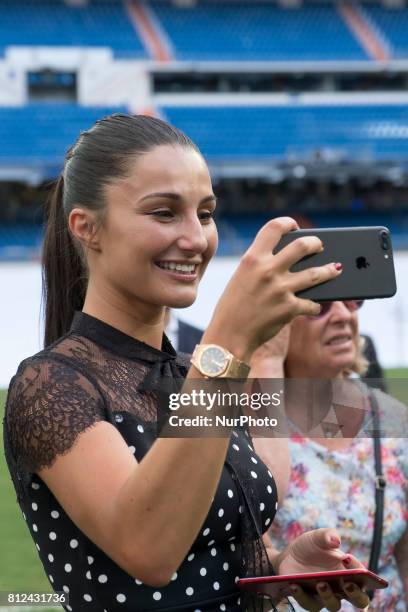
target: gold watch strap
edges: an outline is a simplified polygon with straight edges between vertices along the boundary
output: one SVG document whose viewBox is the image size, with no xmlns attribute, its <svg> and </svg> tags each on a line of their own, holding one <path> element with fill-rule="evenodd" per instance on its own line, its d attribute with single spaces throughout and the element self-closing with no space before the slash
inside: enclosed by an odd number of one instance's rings
<svg viewBox="0 0 408 612">
<path fill-rule="evenodd" d="M 244 362 L 233 356 L 225 372 L 219 376 L 222 378 L 229 378 L 246 379 L 248 376 L 251 367 Z"/>
</svg>

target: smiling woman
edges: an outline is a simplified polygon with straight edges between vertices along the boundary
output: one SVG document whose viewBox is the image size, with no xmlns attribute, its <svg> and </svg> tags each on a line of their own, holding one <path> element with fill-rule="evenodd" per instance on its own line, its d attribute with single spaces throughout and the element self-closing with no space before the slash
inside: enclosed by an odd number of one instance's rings
<svg viewBox="0 0 408 612">
<path fill-rule="evenodd" d="M 99 227 L 98 236 L 92 238 L 93 249 L 88 252 L 88 266 L 95 270 L 87 294 L 83 310 L 87 312 L 99 307 L 107 283 L 118 301 L 133 309 L 139 309 L 143 303 L 156 304 L 156 310 L 150 307 L 151 315 L 161 322 L 163 304 L 174 307 L 187 307 L 195 301 L 198 284 L 217 246 L 217 232 L 212 217 L 215 206 L 215 199 L 207 166 L 195 148 L 171 144 L 162 144 L 140 156 L 134 156 L 129 162 L 126 176 L 106 186 L 107 207 L 103 224 Z M 89 211 L 75 206 L 70 212 L 68 221 L 72 234 L 85 244 L 89 236 L 89 228 L 96 226 L 97 221 Z M 156 327 L 142 339 L 161 348 L 161 330 Z"/>
<path fill-rule="evenodd" d="M 67 154 L 63 171 L 50 201 L 44 250 L 45 350 L 23 361 L 10 385 L 5 418 L 6 457 L 22 512 L 52 587 L 70 597 L 65 610 L 102 612 L 163 610 L 170 611 L 263 610 L 264 601 L 256 598 L 243 601 L 236 585 L 239 576 L 281 571 L 342 568 L 345 557 L 335 531 L 326 529 L 308 534 L 278 553 L 263 536 L 277 508 L 276 484 L 271 472 L 256 453 L 245 429 L 232 430 L 230 438 L 159 438 L 158 429 L 170 414 L 168 401 L 163 402 L 163 384 L 182 388 L 193 379 L 196 386 L 212 376 L 212 363 L 178 357 L 163 332 L 166 307 L 187 307 L 195 300 L 199 281 L 218 244 L 214 218 L 215 199 L 206 163 L 194 144 L 179 130 L 158 119 L 141 116 L 113 115 L 97 122 L 90 130 L 83 132 Z M 300 290 L 340 275 L 334 263 L 309 271 L 293 274 L 288 271 L 297 260 L 322 248 L 319 240 L 312 237 L 292 243 L 275 256 L 271 253 L 283 234 L 298 226 L 291 218 L 272 220 L 262 228 L 221 297 L 199 349 L 209 360 L 208 344 L 215 345 L 225 361 L 224 375 L 241 378 L 254 351 L 297 315 L 316 315 L 321 307 L 294 295 Z M 335 610 L 338 603 L 328 587 L 310 604 L 313 611 L 325 606 Z M 349 600 L 364 605 L 366 598 L 357 587 Z"/>
</svg>

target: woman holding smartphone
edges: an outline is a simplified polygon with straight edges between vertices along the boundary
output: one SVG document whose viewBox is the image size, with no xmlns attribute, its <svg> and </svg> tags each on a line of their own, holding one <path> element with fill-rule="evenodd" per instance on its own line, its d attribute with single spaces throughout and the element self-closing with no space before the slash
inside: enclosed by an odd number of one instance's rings
<svg viewBox="0 0 408 612">
<path fill-rule="evenodd" d="M 256 455 L 245 432 L 233 430 L 231 438 L 158 438 L 158 425 L 169 412 L 161 400 L 160 386 L 185 378 L 197 381 L 214 376 L 222 358 L 227 376 L 246 376 L 252 352 L 297 315 L 316 315 L 321 307 L 295 296 L 296 291 L 336 277 L 342 272 L 335 263 L 293 275 L 288 270 L 296 260 L 323 247 L 314 237 L 295 242 L 275 257 L 271 252 L 283 234 L 298 226 L 291 218 L 271 220 L 260 231 L 218 303 L 199 350 L 207 359 L 188 364 L 179 359 L 163 333 L 165 307 L 187 307 L 195 301 L 198 284 L 218 244 L 214 219 L 215 199 L 206 163 L 194 144 L 180 131 L 158 119 L 140 116 L 114 115 L 98 121 L 90 130 L 83 132 L 66 157 L 64 169 L 50 200 L 44 250 L 44 270 L 46 306 L 45 349 L 22 363 L 10 386 L 5 419 L 6 455 L 20 506 L 52 587 L 70 598 L 63 606 L 69 611 L 229 610 L 262 609 L 263 601 L 244 603 L 236 586 L 239 575 L 286 571 L 296 567 L 342 568 L 347 557 L 340 549 L 340 540 L 334 530 L 321 530 L 303 537 L 280 552 L 266 546 L 262 536 L 274 518 L 277 498 L 274 477 Z M 339 603 L 324 584 L 312 609 L 336 609 Z M 348 597 L 357 605 L 367 600 L 359 589 Z M 217 345 L 216 355 L 207 347 Z"/>
</svg>

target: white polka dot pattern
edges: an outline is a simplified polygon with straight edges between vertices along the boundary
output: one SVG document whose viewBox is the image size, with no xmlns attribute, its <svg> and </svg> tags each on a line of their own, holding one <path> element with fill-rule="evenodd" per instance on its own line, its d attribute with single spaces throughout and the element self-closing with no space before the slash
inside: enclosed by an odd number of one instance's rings
<svg viewBox="0 0 408 612">
<path fill-rule="evenodd" d="M 144 609 L 153 611 L 156 607 L 178 607 L 174 603 L 174 593 L 180 593 L 180 601 L 192 600 L 191 609 L 200 612 L 200 596 L 204 599 L 218 598 L 217 609 L 227 611 L 227 606 L 219 602 L 222 595 L 231 593 L 231 582 L 236 582 L 240 561 L 238 557 L 240 548 L 235 544 L 242 514 L 244 510 L 235 474 L 228 474 L 223 486 L 214 496 L 213 505 L 198 537 L 202 539 L 201 547 L 192 550 L 178 571 L 174 572 L 169 583 L 165 589 L 151 588 L 135 577 L 130 584 L 125 580 L 118 581 L 117 576 L 112 574 L 94 552 L 92 557 L 85 550 L 82 554 L 88 567 L 80 567 L 79 563 L 83 541 L 79 536 L 77 530 L 66 537 L 63 528 L 66 517 L 54 504 L 43 512 L 49 522 L 44 524 L 39 519 L 43 506 L 38 488 L 31 486 L 32 494 L 28 510 L 38 517 L 37 524 L 32 524 L 32 530 L 42 534 L 40 541 L 48 542 L 48 551 L 46 545 L 44 556 L 49 569 L 47 573 L 50 582 L 70 596 L 72 609 L 92 610 L 99 587 L 108 612 L 116 606 L 126 612 L 133 612 L 132 601 L 141 601 Z M 248 468 L 247 475 L 255 481 L 253 485 L 258 491 L 258 508 L 262 515 L 262 523 L 266 529 L 271 523 L 269 512 L 276 500 L 270 496 L 274 492 L 273 483 L 266 481 L 266 470 L 262 462 L 251 454 L 243 437 L 234 433 L 229 452 L 246 458 Z M 131 454 L 136 453 L 136 444 L 127 443 Z M 116 422 L 125 422 L 124 415 L 116 414 Z M 143 425 L 137 425 L 138 433 L 145 435 Z M 72 591 L 64 582 L 69 579 Z M 96 593 L 90 590 L 91 584 Z"/>
</svg>

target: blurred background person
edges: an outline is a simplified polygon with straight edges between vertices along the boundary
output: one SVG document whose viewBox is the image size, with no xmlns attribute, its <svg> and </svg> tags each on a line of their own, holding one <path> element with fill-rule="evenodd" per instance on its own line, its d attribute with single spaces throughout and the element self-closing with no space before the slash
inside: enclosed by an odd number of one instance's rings
<svg viewBox="0 0 408 612">
<path fill-rule="evenodd" d="M 286 494 L 280 500 L 281 505 L 270 533 L 274 544 L 289 540 L 310 529 L 328 524 L 337 526 L 346 551 L 356 555 L 368 565 L 372 546 L 376 507 L 376 476 L 373 439 L 368 433 L 375 401 L 369 396 L 367 387 L 359 380 L 352 387 L 354 393 L 361 397 L 361 406 L 368 406 L 368 410 L 336 412 L 335 399 L 329 391 L 320 405 L 316 405 L 316 398 L 301 387 L 307 379 L 330 390 L 323 381 L 346 380 L 352 372 L 363 374 L 367 366 L 359 333 L 358 312 L 363 303 L 359 301 L 325 302 L 320 315 L 314 317 L 300 316 L 276 337 L 259 349 L 253 356 L 251 375 L 261 378 L 282 378 L 297 379 L 290 394 L 285 392 L 285 403 L 292 433 L 289 440 L 290 469 Z M 398 438 L 381 437 L 380 442 L 382 470 L 385 480 L 384 514 L 382 523 L 376 527 L 383 534 L 377 572 L 391 584 L 385 591 L 377 590 L 370 609 L 384 612 L 405 611 L 408 601 L 408 409 L 390 396 L 376 389 L 375 394 L 379 408 L 379 422 L 384 435 L 392 422 Z M 310 415 L 318 415 L 322 407 L 321 416 L 315 417 L 314 430 L 310 425 Z M 344 602 L 342 610 L 351 609 Z"/>
<path fill-rule="evenodd" d="M 191 325 L 177 317 L 176 311 L 170 308 L 166 308 L 165 315 L 165 332 L 176 351 L 185 353 L 192 354 L 196 345 L 200 343 L 203 332 L 204 331 L 192 325 Z"/>
<path fill-rule="evenodd" d="M 364 356 L 367 361 L 367 366 L 363 374 L 365 380 L 368 385 L 378 388 L 385 392 L 387 391 L 387 385 L 383 369 L 379 361 L 375 344 L 371 336 L 365 334 L 361 334 L 361 339 L 363 340 L 362 347 L 362 351 Z"/>
</svg>

